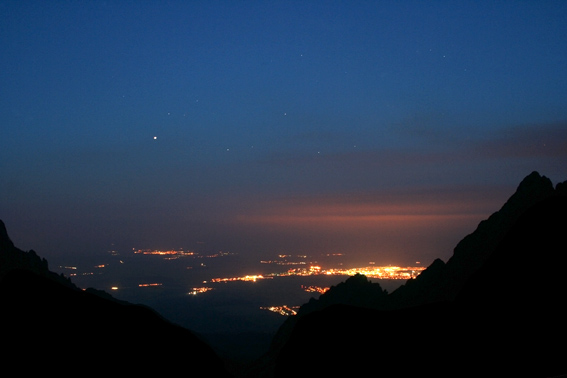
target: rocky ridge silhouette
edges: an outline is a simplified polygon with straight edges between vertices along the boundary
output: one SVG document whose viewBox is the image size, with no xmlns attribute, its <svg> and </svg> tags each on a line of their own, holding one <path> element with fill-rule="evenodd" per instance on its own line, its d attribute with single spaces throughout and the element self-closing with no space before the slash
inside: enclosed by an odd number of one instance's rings
<svg viewBox="0 0 567 378">
<path fill-rule="evenodd" d="M 150 308 L 117 300 L 107 293 L 96 290 L 81 290 L 68 279 L 49 270 L 47 261 L 41 258 L 33 251 L 25 252 L 17 248 L 8 236 L 4 223 L 0 220 L 0 325 L 2 329 L 2 371 L 11 374 L 46 375 L 52 373 L 132 375 L 137 374 L 155 374 L 161 376 L 170 376 L 182 373 L 192 375 L 196 373 L 216 377 L 229 377 L 223 362 L 207 344 L 190 331 L 167 321 Z"/>
<path fill-rule="evenodd" d="M 301 307 L 297 316 L 288 318 L 274 338 L 271 349 L 249 372 L 251 376 L 303 376 L 346 373 L 352 370 L 377 376 L 409 376 L 429 374 L 440 376 L 492 376 L 530 373 L 534 376 L 550 376 L 566 373 L 567 369 L 560 355 L 567 355 L 565 346 L 552 342 L 566 336 L 564 300 L 567 290 L 566 274 L 567 250 L 565 240 L 567 233 L 567 182 L 559 183 L 554 189 L 551 180 L 535 171 L 521 181 L 516 191 L 500 209 L 478 225 L 475 231 L 463 238 L 455 247 L 453 256 L 446 263 L 438 258 L 415 279 L 410 280 L 390 294 L 384 295 L 378 283 L 351 278 Z M 534 341 L 533 345 L 519 341 L 513 330 L 530 336 Z M 362 286 L 367 293 L 371 285 L 375 294 L 370 298 L 359 295 Z M 542 274 L 538 269 L 537 263 L 545 265 L 547 273 Z"/>
<path fill-rule="evenodd" d="M 354 373 L 388 377 L 435 376 L 439 377 L 514 376 L 552 377 L 567 373 L 565 338 L 567 334 L 565 310 L 567 246 L 567 181 L 554 187 L 549 179 L 534 172 L 525 178 L 501 209 L 479 224 L 476 230 L 459 242 L 447 263 L 437 259 L 420 275 L 388 295 L 380 286 L 359 275 L 352 277 L 301 307 L 298 315 L 287 319 L 274 339 L 271 350 L 255 364 L 239 373 L 241 377 L 332 376 Z M 70 369 L 98 374 L 108 373 L 173 375 L 182 372 L 204 371 L 211 376 L 228 376 L 222 362 L 206 344 L 189 331 L 170 323 L 149 308 L 117 301 L 107 294 L 80 290 L 68 279 L 49 271 L 47 262 L 33 251 L 25 252 L 16 248 L 8 236 L 4 225 L 0 220 L 0 298 L 2 305 L 0 320 L 4 330 L 3 366 L 5 370 L 42 374 Z"/>
<path fill-rule="evenodd" d="M 516 192 L 503 207 L 458 244 L 452 257 L 446 264 L 436 261 L 418 277 L 391 294 L 377 308 L 336 304 L 298 318 L 289 337 L 279 351 L 275 365 L 275 377 L 283 377 L 292 373 L 297 376 L 351 373 L 388 377 L 404 377 L 425 376 L 448 377 L 507 376 L 551 377 L 567 373 L 567 348 L 564 342 L 567 332 L 565 302 L 567 287 L 565 268 L 567 261 L 567 196 L 564 182 L 554 189 L 547 178 L 533 172 L 521 183 Z"/>
</svg>

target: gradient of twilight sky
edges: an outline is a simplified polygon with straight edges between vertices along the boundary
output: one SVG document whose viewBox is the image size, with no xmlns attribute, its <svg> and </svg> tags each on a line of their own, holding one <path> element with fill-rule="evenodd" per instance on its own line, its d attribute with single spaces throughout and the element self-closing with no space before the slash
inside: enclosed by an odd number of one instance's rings
<svg viewBox="0 0 567 378">
<path fill-rule="evenodd" d="M 535 169 L 556 183 L 567 179 L 567 1 L 13 1 L 0 2 L 0 126 L 0 215 L 16 245 L 52 260 L 59 256 L 96 254 L 112 248 L 190 248 L 196 244 L 255 257 L 277 253 L 348 253 L 355 260 L 399 264 L 449 257 L 455 244 L 504 203 L 524 177 Z"/>
</svg>

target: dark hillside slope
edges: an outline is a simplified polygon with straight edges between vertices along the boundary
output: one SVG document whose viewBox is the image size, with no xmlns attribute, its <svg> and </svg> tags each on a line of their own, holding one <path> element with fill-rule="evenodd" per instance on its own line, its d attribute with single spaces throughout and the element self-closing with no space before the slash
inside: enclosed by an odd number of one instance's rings
<svg viewBox="0 0 567 378">
<path fill-rule="evenodd" d="M 2 224 L 3 233 L 0 242 L 0 262 L 4 262 L 0 282 L 0 327 L 2 346 L 1 358 L 3 371 L 25 375 L 43 375 L 67 373 L 76 374 L 127 375 L 144 374 L 166 376 L 181 374 L 189 376 L 205 374 L 209 376 L 228 377 L 221 361 L 213 352 L 211 348 L 189 331 L 167 321 L 147 307 L 129 304 L 110 299 L 78 289 L 71 282 L 47 270 L 47 262 L 38 258 L 36 254 L 18 250 L 9 239 Z"/>
<path fill-rule="evenodd" d="M 556 194 L 550 179 L 534 171 L 523 179 L 513 194 L 499 210 L 494 213 L 487 219 L 482 221 L 472 233 L 464 237 L 454 248 L 453 255 L 445 264 L 440 260 L 436 260 L 427 270 L 415 280 L 411 280 L 389 295 L 387 307 L 392 308 L 400 308 L 422 304 L 454 299 L 468 279 L 484 262 L 492 254 L 506 234 L 522 214 L 536 204 Z"/>
<path fill-rule="evenodd" d="M 567 372 L 567 283 L 567 197 L 552 197 L 531 208 L 522 216 L 482 267 L 469 279 L 459 294 L 456 301 L 461 311 L 471 320 L 466 327 L 460 327 L 459 337 L 472 343 L 483 343 L 483 357 L 487 364 L 498 363 L 502 374 L 509 372 L 507 366 L 514 367 L 517 373 L 526 376 L 540 376 L 543 371 L 548 377 Z"/>
<path fill-rule="evenodd" d="M 505 376 L 549 377 L 567 373 L 567 346 L 564 341 L 567 336 L 566 310 L 567 279 L 567 198 L 558 189 L 518 214 L 513 214 L 514 220 L 502 235 L 497 235 L 489 254 L 484 254 L 480 266 L 466 277 L 454 299 L 435 302 L 393 310 L 380 310 L 335 304 L 323 310 L 306 315 L 297 321 L 289 339 L 279 354 L 276 364 L 276 376 L 317 376 L 346 374 L 350 373 L 380 377 L 404 377 L 425 376 L 448 377 Z"/>
</svg>

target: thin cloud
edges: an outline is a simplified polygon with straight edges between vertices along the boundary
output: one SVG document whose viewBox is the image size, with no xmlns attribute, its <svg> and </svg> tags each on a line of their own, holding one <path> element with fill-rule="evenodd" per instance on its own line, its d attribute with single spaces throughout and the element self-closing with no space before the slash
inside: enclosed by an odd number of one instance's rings
<svg viewBox="0 0 567 378">
<path fill-rule="evenodd" d="M 236 218 L 237 222 L 256 224 L 277 224 L 298 227 L 308 226 L 317 228 L 329 226 L 334 227 L 375 227 L 379 225 L 390 227 L 394 224 L 407 223 L 407 225 L 441 219 L 464 219 L 472 218 L 481 219 L 495 209 L 500 198 L 494 199 L 496 192 L 503 192 L 502 188 L 477 188 L 465 190 L 462 188 L 440 189 L 432 187 L 394 192 L 372 192 L 341 195 L 291 197 L 267 202 L 245 214 L 239 214 Z"/>
<path fill-rule="evenodd" d="M 563 159 L 567 159 L 567 122 L 549 124 L 517 126 L 504 129 L 496 134 L 494 138 L 478 142 L 474 144 L 474 148 L 482 156 L 490 158 L 542 158 Z"/>
<path fill-rule="evenodd" d="M 443 138 L 437 138 L 437 143 L 431 143 L 426 140 L 411 147 L 383 147 L 374 149 L 362 148 L 344 148 L 336 152 L 319 151 L 314 147 L 311 151 L 299 150 L 283 150 L 271 152 L 263 156 L 261 163 L 282 167 L 291 166 L 306 166 L 315 165 L 323 167 L 327 166 L 339 169 L 345 168 L 359 170 L 431 165 L 440 165 L 488 160 L 493 159 L 520 158 L 534 158 L 567 159 L 567 122 L 550 124 L 519 126 L 511 127 L 495 131 L 489 136 L 481 136 L 473 138 L 460 138 L 453 135 L 447 135 Z M 443 143 L 438 142 L 443 139 Z"/>
</svg>

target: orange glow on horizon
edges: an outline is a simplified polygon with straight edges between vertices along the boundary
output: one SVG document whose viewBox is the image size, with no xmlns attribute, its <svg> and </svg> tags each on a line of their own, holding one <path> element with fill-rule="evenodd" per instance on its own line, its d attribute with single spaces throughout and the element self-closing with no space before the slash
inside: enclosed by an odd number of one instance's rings
<svg viewBox="0 0 567 378">
<path fill-rule="evenodd" d="M 237 223 L 252 224 L 257 227 L 266 226 L 318 230 L 328 229 L 353 230 L 360 230 L 380 228 L 384 230 L 388 229 L 397 231 L 405 229 L 429 227 L 434 224 L 442 224 L 462 222 L 473 222 L 482 220 L 484 215 L 476 214 L 393 214 L 383 215 L 379 214 L 369 215 L 326 215 L 322 214 L 300 215 L 272 214 L 264 215 L 238 216 Z"/>
<path fill-rule="evenodd" d="M 372 200 L 365 196 L 342 199 L 333 198 L 329 199 L 315 199 L 309 198 L 275 202 L 269 203 L 247 214 L 239 214 L 233 219 L 238 223 L 243 224 L 279 226 L 327 228 L 328 227 L 347 227 L 351 229 L 374 227 L 420 227 L 430 223 L 478 220 L 484 219 L 488 213 L 481 211 L 484 204 L 480 204 L 479 200 L 465 201 L 458 199 L 428 198 L 421 200 L 417 196 L 405 198 L 401 196 L 393 198 L 382 198 L 378 194 L 376 199 Z"/>
</svg>

